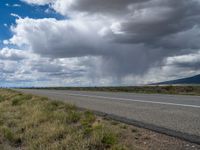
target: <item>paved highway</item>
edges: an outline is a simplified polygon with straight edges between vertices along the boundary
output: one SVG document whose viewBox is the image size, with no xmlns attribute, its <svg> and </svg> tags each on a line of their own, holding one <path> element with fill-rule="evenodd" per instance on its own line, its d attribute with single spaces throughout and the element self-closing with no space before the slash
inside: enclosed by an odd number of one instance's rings
<svg viewBox="0 0 200 150">
<path fill-rule="evenodd" d="M 100 92 L 78 91 L 56 90 L 19 90 L 19 91 L 32 94 L 49 97 L 51 99 L 60 100 L 68 102 L 75 104 L 79 107 L 97 111 L 98 112 L 102 112 L 108 114 L 112 117 L 119 120 L 136 125 L 154 130 L 171 135 L 183 138 L 190 141 L 195 142 L 200 144 L 200 96 L 186 96 L 170 95 L 148 94 L 141 94 L 114 92 Z"/>
</svg>

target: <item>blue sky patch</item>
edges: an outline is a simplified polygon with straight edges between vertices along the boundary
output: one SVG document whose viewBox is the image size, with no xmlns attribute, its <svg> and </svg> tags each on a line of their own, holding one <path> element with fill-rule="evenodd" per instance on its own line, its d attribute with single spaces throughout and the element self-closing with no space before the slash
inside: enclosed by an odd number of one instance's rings
<svg viewBox="0 0 200 150">
<path fill-rule="evenodd" d="M 10 31 L 10 26 L 13 24 L 15 24 L 16 17 L 10 15 L 12 14 L 16 14 L 23 18 L 25 17 L 34 18 L 32 19 L 47 18 L 55 18 L 59 20 L 61 20 L 65 18 L 52 10 L 51 10 L 47 12 L 47 10 L 50 8 L 46 5 L 47 6 L 41 6 L 29 5 L 19 0 L 1 0 L 0 3 L 0 48 L 4 47 L 3 46 L 2 41 L 6 39 L 9 39 L 12 35 L 12 33 Z"/>
</svg>

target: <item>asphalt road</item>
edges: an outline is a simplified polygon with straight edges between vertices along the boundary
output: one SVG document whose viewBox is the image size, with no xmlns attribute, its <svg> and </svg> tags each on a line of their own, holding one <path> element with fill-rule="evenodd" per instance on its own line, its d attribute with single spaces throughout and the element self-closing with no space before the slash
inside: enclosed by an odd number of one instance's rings
<svg viewBox="0 0 200 150">
<path fill-rule="evenodd" d="M 158 95 L 160 94 L 141 94 L 127 93 L 115 92 L 117 93 L 109 92 L 100 92 L 78 91 L 54 90 L 19 90 L 19 91 L 32 94 L 49 97 L 51 99 L 60 100 L 72 103 L 79 107 L 105 113 L 118 120 L 143 127 L 174 136 L 175 136 L 200 144 L 200 97 L 198 96 Z"/>
</svg>

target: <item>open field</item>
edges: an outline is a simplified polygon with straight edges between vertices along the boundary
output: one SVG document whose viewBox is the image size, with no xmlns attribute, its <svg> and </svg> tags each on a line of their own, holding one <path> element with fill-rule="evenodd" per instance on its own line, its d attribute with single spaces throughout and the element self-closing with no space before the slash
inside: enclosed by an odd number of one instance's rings
<svg viewBox="0 0 200 150">
<path fill-rule="evenodd" d="M 78 150 L 91 149 L 91 150 L 98 149 L 114 149 L 118 150 L 127 149 L 167 149 L 173 150 L 192 149 L 200 149 L 200 146 L 171 137 L 147 130 L 124 124 L 119 122 L 96 116 L 91 111 L 82 111 L 78 109 L 73 105 L 55 101 L 51 101 L 44 97 L 35 96 L 28 94 L 24 94 L 10 90 L 2 90 L 0 92 L 0 149 L 4 150 L 31 149 L 51 150 L 60 149 L 68 149 L 66 150 L 74 149 Z"/>
<path fill-rule="evenodd" d="M 58 90 L 69 90 L 86 91 L 97 91 L 114 92 L 129 92 L 138 93 L 155 94 L 169 94 L 186 95 L 200 95 L 200 86 L 198 85 L 191 85 L 173 86 L 166 86 L 162 85 L 164 86 L 139 86 L 117 87 L 53 87 L 35 88 L 27 88 L 30 89 L 41 89 Z"/>
</svg>

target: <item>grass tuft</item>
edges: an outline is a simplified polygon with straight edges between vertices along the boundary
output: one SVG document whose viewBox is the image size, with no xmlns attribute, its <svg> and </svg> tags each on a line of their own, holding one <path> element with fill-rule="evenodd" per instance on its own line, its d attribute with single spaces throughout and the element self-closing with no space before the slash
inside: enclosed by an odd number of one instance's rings
<svg viewBox="0 0 200 150">
<path fill-rule="evenodd" d="M 0 103 L 4 101 L 5 101 L 5 97 L 1 95 L 0 96 Z"/>
<path fill-rule="evenodd" d="M 107 147 L 111 147 L 113 145 L 117 143 L 117 137 L 114 133 L 110 132 L 105 132 L 102 139 L 102 143 Z"/>
<path fill-rule="evenodd" d="M 0 129 L 5 139 L 6 140 L 12 145 L 16 147 L 19 147 L 22 143 L 22 142 L 21 138 L 15 135 L 15 134 L 12 130 L 7 127 L 3 127 Z"/>
<path fill-rule="evenodd" d="M 72 111 L 74 110 L 70 111 L 69 110 L 66 120 L 67 123 L 77 123 L 81 118 L 81 113 L 80 113 L 76 111 Z"/>
<path fill-rule="evenodd" d="M 19 94 L 17 95 L 19 96 L 15 96 L 12 100 L 12 105 L 15 106 L 20 105 L 24 102 L 28 100 L 32 99 L 32 95 L 22 95 L 21 93 Z"/>
<path fill-rule="evenodd" d="M 134 128 L 130 130 L 134 133 L 138 132 L 138 130 Z"/>
<path fill-rule="evenodd" d="M 92 126 L 96 119 L 95 115 L 91 112 L 90 111 L 86 111 L 84 114 L 84 115 L 81 121 L 81 124 L 83 128 L 84 132 L 85 135 L 89 135 L 93 130 Z"/>
</svg>

